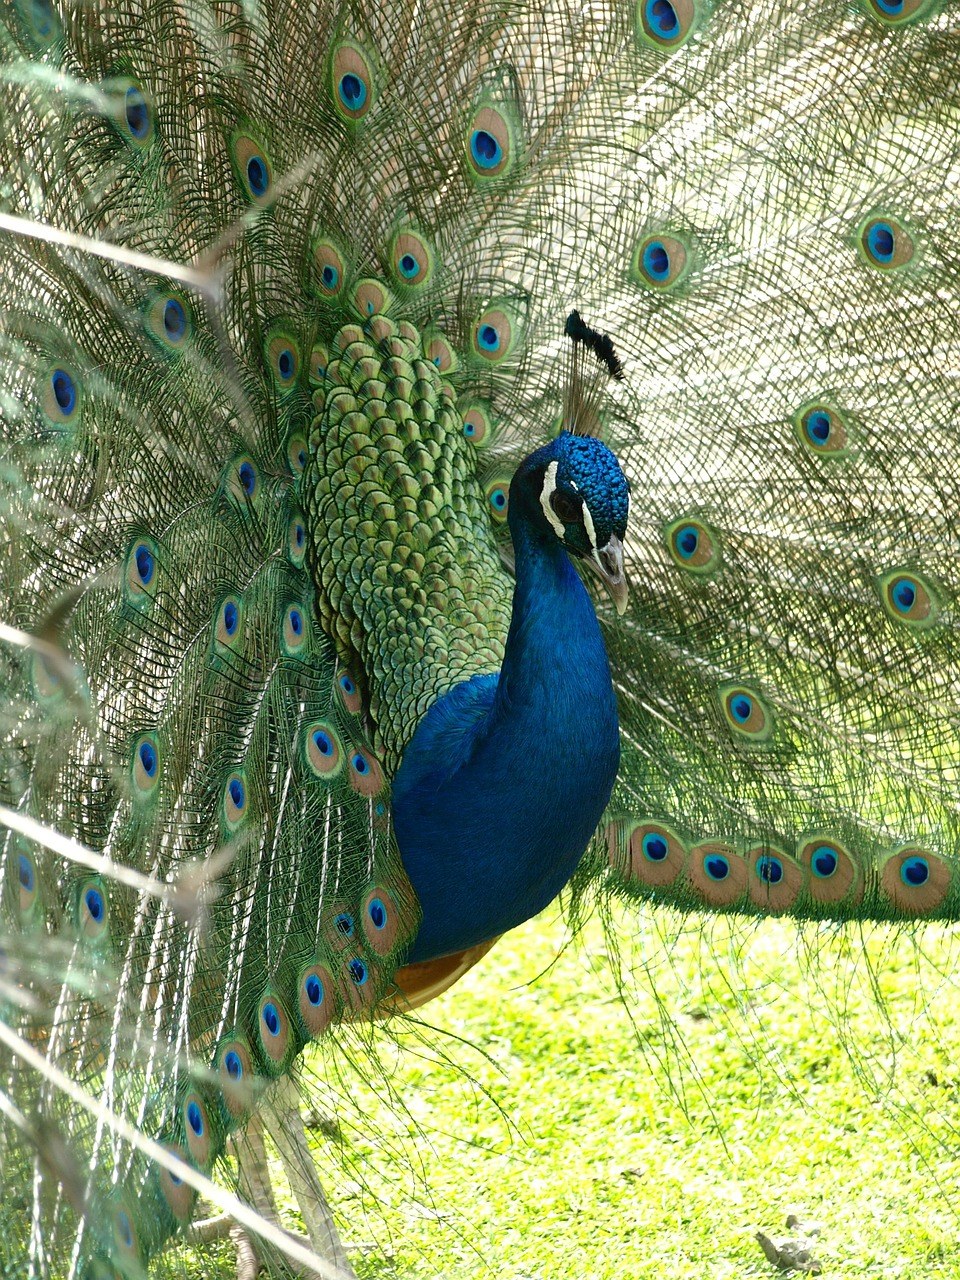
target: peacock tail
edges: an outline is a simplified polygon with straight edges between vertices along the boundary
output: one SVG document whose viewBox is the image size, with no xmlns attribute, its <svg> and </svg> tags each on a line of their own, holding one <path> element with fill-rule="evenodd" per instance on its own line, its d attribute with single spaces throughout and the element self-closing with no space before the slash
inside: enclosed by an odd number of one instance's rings
<svg viewBox="0 0 960 1280">
<path fill-rule="evenodd" d="M 484 0 L 454 11 L 415 4 L 228 4 L 172 0 L 108 7 L 13 0 L 1 18 L 3 114 L 0 118 L 0 516 L 3 520 L 0 760 L 0 1162 L 21 1198 L 0 1209 L 0 1271 L 5 1276 L 136 1277 L 195 1213 L 195 1173 L 209 1174 L 307 1044 L 334 1027 L 414 1006 L 457 979 L 491 940 L 432 968 L 409 964 L 422 913 L 393 831 L 392 786 L 414 735 L 438 700 L 464 686 L 486 690 L 504 662 L 511 622 L 510 483 L 519 463 L 570 428 L 568 312 L 612 336 L 626 376 L 605 386 L 587 416 L 631 480 L 627 613 L 593 595 L 620 709 L 620 768 L 610 805 L 573 881 L 574 901 L 615 896 L 698 910 L 903 922 L 960 916 L 960 651 L 955 640 L 960 440 L 954 420 L 960 266 L 960 10 L 937 0 L 779 2 Z M 560 619 L 555 669 L 577 689 L 578 671 Z M 548 784 L 532 758 L 521 783 L 534 795 Z M 578 709 L 588 748 L 593 702 Z"/>
</svg>

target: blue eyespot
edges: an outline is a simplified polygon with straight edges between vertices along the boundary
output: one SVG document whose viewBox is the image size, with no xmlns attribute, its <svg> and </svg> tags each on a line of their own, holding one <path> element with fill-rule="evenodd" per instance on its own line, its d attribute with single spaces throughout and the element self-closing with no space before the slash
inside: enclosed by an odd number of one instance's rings
<svg viewBox="0 0 960 1280">
<path fill-rule="evenodd" d="M 916 601 L 917 593 L 915 584 L 907 578 L 901 578 L 894 583 L 890 590 L 890 598 L 897 609 L 904 613 L 909 613 Z"/>
<path fill-rule="evenodd" d="M 243 1066 L 242 1061 L 238 1053 L 234 1050 L 229 1050 L 224 1057 L 223 1061 L 225 1069 L 230 1077 L 235 1080 L 239 1080 L 243 1074 Z"/>
<path fill-rule="evenodd" d="M 349 696 L 356 692 L 356 687 L 355 683 L 350 676 L 345 674 L 340 676 L 339 681 L 340 686 L 344 693 Z"/>
<path fill-rule="evenodd" d="M 317 730 L 313 736 L 314 743 L 319 753 L 323 756 L 329 756 L 333 754 L 334 748 L 333 742 L 329 734 L 322 730 Z"/>
<path fill-rule="evenodd" d="M 233 636 L 237 630 L 239 619 L 239 613 L 236 605 L 233 601 L 229 601 L 224 605 L 223 612 L 223 623 L 225 632 L 229 636 Z"/>
<path fill-rule="evenodd" d="M 755 869 L 758 878 L 768 884 L 778 884 L 783 879 L 784 873 L 783 865 L 778 858 L 764 854 L 757 860 Z"/>
<path fill-rule="evenodd" d="M 482 169 L 492 169 L 497 167 L 503 158 L 503 153 L 501 145 L 493 135 L 486 130 L 478 129 L 472 133 L 470 141 L 470 149 L 473 160 Z"/>
<path fill-rule="evenodd" d="M 903 12 L 904 4 L 904 0 L 873 0 L 877 7 L 886 15 L 893 17 L 899 16 Z"/>
<path fill-rule="evenodd" d="M 331 290 L 336 289 L 339 283 L 339 273 L 335 267 L 328 264 L 322 268 L 321 277 L 323 283 L 325 287 Z"/>
<path fill-rule="evenodd" d="M 250 462 L 246 461 L 241 464 L 238 474 L 241 486 L 244 492 L 248 497 L 252 497 L 256 487 L 256 470 Z"/>
<path fill-rule="evenodd" d="M 338 86 L 338 93 L 344 107 L 351 111 L 359 111 L 363 106 L 367 97 L 367 89 L 362 79 L 354 73 L 348 72 L 341 77 Z"/>
<path fill-rule="evenodd" d="M 368 905 L 368 914 L 372 924 L 376 929 L 381 930 L 387 925 L 387 911 L 383 901 L 379 898 L 373 898 Z"/>
<path fill-rule="evenodd" d="M 730 872 L 730 867 L 727 858 L 722 855 L 717 854 L 715 855 L 708 855 L 704 860 L 704 868 L 709 878 L 715 881 L 722 881 L 727 878 Z"/>
<path fill-rule="evenodd" d="M 277 370 L 282 380 L 289 381 L 294 375 L 296 371 L 296 360 L 294 354 L 289 348 L 285 348 L 279 354 L 277 358 Z"/>
<path fill-rule="evenodd" d="M 99 923 L 104 919 L 105 913 L 105 902 L 102 894 L 98 889 L 92 888 L 88 888 L 84 896 L 84 900 L 86 908 L 91 920 L 95 923 Z"/>
<path fill-rule="evenodd" d="M 911 888 L 917 888 L 926 883 L 930 875 L 930 869 L 927 859 L 917 856 L 904 859 L 900 869 L 900 875 L 904 884 Z"/>
<path fill-rule="evenodd" d="M 500 345 L 500 336 L 497 330 L 494 326 L 488 324 L 486 325 L 481 325 L 478 331 L 478 342 L 483 349 L 490 352 L 496 352 Z"/>
<path fill-rule="evenodd" d="M 353 917 L 347 913 L 339 913 L 335 919 L 335 926 L 339 934 L 345 937 L 352 937 L 354 932 L 354 924 Z"/>
<path fill-rule="evenodd" d="M 829 440 L 831 429 L 831 421 L 829 415 L 824 410 L 816 410 L 807 416 L 804 423 L 807 433 L 814 444 L 821 445 Z"/>
<path fill-rule="evenodd" d="M 301 613 L 296 609 L 291 609 L 289 613 L 289 621 L 291 630 L 295 636 L 301 636 L 303 629 L 303 619 Z"/>
<path fill-rule="evenodd" d="M 149 741 L 145 741 L 140 745 L 139 752 L 140 762 L 147 776 L 151 778 L 155 775 L 157 767 L 157 754 L 153 745 Z"/>
<path fill-rule="evenodd" d="M 254 197 L 261 198 L 266 195 L 269 188 L 269 171 L 264 159 L 258 155 L 253 155 L 247 160 L 246 171 L 247 179 L 250 190 Z"/>
<path fill-rule="evenodd" d="M 496 512 L 503 512 L 506 508 L 508 499 L 505 490 L 501 487 L 497 487 L 491 492 L 489 500 L 491 505 Z"/>
<path fill-rule="evenodd" d="M 35 884 L 35 874 L 33 865 L 30 859 L 24 854 L 20 854 L 18 858 L 18 877 L 21 887 L 28 893 L 33 891 Z"/>
<path fill-rule="evenodd" d="M 140 544 L 137 548 L 135 554 L 135 561 L 137 573 L 141 583 L 145 586 L 149 584 L 153 577 L 155 565 L 154 556 L 147 546 Z"/>
<path fill-rule="evenodd" d="M 664 40 L 671 40 L 680 34 L 681 26 L 673 5 L 667 0 L 646 0 L 645 9 L 645 14 L 650 31 Z"/>
<path fill-rule="evenodd" d="M 694 525 L 687 525 L 678 530 L 675 536 L 675 543 L 678 553 L 685 559 L 692 557 L 696 552 L 700 543 L 700 533 Z"/>
<path fill-rule="evenodd" d="M 367 774 L 370 769 L 369 763 L 363 754 L 359 752 L 355 752 L 351 759 L 351 764 L 356 773 L 362 776 Z"/>
<path fill-rule="evenodd" d="M 53 35 L 57 28 L 52 5 L 49 0 L 32 0 L 31 7 L 31 15 L 34 31 L 39 38 L 45 39 Z"/>
<path fill-rule="evenodd" d="M 665 281 L 670 275 L 670 259 L 669 254 L 662 241 L 652 240 L 644 248 L 642 256 L 642 267 L 653 281 Z"/>
<path fill-rule="evenodd" d="M 839 859 L 836 851 L 828 845 L 821 845 L 814 850 L 811 859 L 811 868 L 815 876 L 822 879 L 828 878 L 835 873 L 839 865 Z"/>
<path fill-rule="evenodd" d="M 238 778 L 232 778 L 229 784 L 228 789 L 230 798 L 235 808 L 239 810 L 243 809 L 245 802 L 245 790 L 242 781 Z"/>
<path fill-rule="evenodd" d="M 420 270 L 420 265 L 415 257 L 411 253 L 406 253 L 401 256 L 398 264 L 400 272 L 405 278 L 409 279 L 417 275 Z"/>
<path fill-rule="evenodd" d="M 642 849 L 645 856 L 648 860 L 655 862 L 663 861 L 667 857 L 669 850 L 666 840 L 660 835 L 656 833 L 647 833 L 642 839 Z"/>
<path fill-rule="evenodd" d="M 75 385 L 71 376 L 64 369 L 56 369 L 51 376 L 51 385 L 56 403 L 65 418 L 71 416 L 76 407 L 77 397 Z"/>
<path fill-rule="evenodd" d="M 125 1211 L 119 1210 L 116 1215 L 115 1221 L 122 1243 L 128 1248 L 132 1248 L 134 1241 L 134 1237 L 132 1228 L 128 1214 Z"/>
<path fill-rule="evenodd" d="M 298 549 L 303 547 L 305 543 L 305 531 L 303 526 L 299 523 L 295 526 L 294 535 L 295 543 Z"/>
<path fill-rule="evenodd" d="M 171 298 L 166 301 L 163 311 L 163 323 L 165 334 L 171 342 L 176 343 L 182 340 L 187 330 L 187 321 L 185 312 L 181 303 L 176 299 Z"/>
<path fill-rule="evenodd" d="M 141 140 L 147 136 L 150 130 L 150 115 L 146 100 L 142 92 L 137 87 L 131 87 L 126 90 L 124 107 L 126 121 L 132 135 L 136 140 Z"/>
<path fill-rule="evenodd" d="M 304 989 L 308 1000 L 312 1006 L 318 1007 L 323 1003 L 324 995 L 323 985 L 319 979 L 315 974 L 309 974 L 305 980 Z"/>
<path fill-rule="evenodd" d="M 199 1138 L 203 1136 L 204 1130 L 204 1118 L 202 1110 L 199 1104 L 195 1101 L 191 1101 L 187 1108 L 187 1120 L 189 1125 L 195 1136 Z"/>
<path fill-rule="evenodd" d="M 368 973 L 367 968 L 361 959 L 354 957 L 349 964 L 349 972 L 354 983 L 358 986 L 364 985 L 368 979 Z"/>
<path fill-rule="evenodd" d="M 261 1016 L 264 1024 L 271 1035 L 275 1037 L 280 1034 L 281 1026 L 281 1022 L 279 1013 L 275 1005 L 271 1002 L 267 1002 L 263 1007 Z"/>
<path fill-rule="evenodd" d="M 752 700 L 745 694 L 737 694 L 729 703 L 730 711 L 735 720 L 742 724 L 746 723 L 750 718 L 753 707 Z"/>
<path fill-rule="evenodd" d="M 870 255 L 879 263 L 886 264 L 892 260 L 894 255 L 895 241 L 894 231 L 890 224 L 882 221 L 876 221 L 869 227 L 866 237 L 866 247 Z"/>
</svg>

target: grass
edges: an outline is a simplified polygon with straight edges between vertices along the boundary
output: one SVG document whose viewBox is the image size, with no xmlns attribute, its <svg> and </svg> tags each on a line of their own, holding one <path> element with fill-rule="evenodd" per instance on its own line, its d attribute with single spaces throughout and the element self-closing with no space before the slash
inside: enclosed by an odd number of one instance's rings
<svg viewBox="0 0 960 1280">
<path fill-rule="evenodd" d="M 326 1121 L 313 1129 L 318 1162 L 348 1243 L 363 1246 L 352 1257 L 363 1280 L 572 1280 L 728 1280 L 777 1275 L 754 1239 L 756 1229 L 785 1237 L 784 1220 L 792 1211 L 821 1225 L 815 1251 L 827 1276 L 917 1280 L 960 1275 L 960 1082 L 951 1075 L 960 1042 L 960 1009 L 951 980 L 960 938 L 931 928 L 916 940 L 880 929 L 863 939 L 773 923 L 746 927 L 742 921 L 682 922 L 642 917 L 631 944 L 645 963 L 626 978 L 627 1005 L 617 996 L 614 960 L 595 920 L 571 948 L 561 923 L 549 915 L 515 932 L 456 988 L 422 1012 L 442 1035 L 404 1026 L 379 1051 L 377 1085 L 369 1088 L 347 1072 L 333 1091 L 338 1061 L 332 1046 L 312 1060 L 303 1082 Z M 208 1280 L 230 1273 L 207 1259 L 191 1274 Z M 376 1070 L 360 1048 L 361 1073 Z"/>
</svg>

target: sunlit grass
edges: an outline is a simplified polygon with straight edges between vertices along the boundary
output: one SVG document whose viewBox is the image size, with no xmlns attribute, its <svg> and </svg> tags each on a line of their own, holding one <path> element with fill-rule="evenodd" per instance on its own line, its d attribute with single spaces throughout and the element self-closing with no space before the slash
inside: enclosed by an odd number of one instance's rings
<svg viewBox="0 0 960 1280">
<path fill-rule="evenodd" d="M 340 1139 L 314 1128 L 318 1161 L 359 1274 L 369 1280 L 496 1277 L 501 1280 L 738 1278 L 775 1275 L 753 1236 L 758 1228 L 782 1237 L 788 1212 L 821 1224 L 816 1253 L 830 1277 L 960 1277 L 960 1096 L 951 1065 L 960 1044 L 960 1008 L 950 981 L 956 942 L 932 928 L 920 940 L 932 958 L 919 961 L 915 942 L 883 930 L 869 936 L 865 966 L 860 939 L 811 931 L 799 942 L 794 927 L 773 922 L 745 931 L 742 922 L 664 926 L 645 922 L 636 944 L 651 976 L 628 982 L 630 1017 L 618 996 L 604 936 L 594 920 L 574 947 L 564 949 L 565 929 L 551 914 L 510 935 L 465 981 L 424 1011 L 443 1053 L 424 1053 L 413 1030 L 399 1033 L 406 1050 L 380 1049 L 389 1083 L 369 1088 L 347 1076 L 336 1109 Z M 204 1261 L 196 1276 L 229 1275 L 225 1253 L 223 1272 Z M 318 1110 L 331 1115 L 330 1091 L 317 1089 Z M 392 1089 L 404 1104 L 400 1112 L 384 1098 Z M 329 1077 L 329 1058 L 312 1069 Z"/>
</svg>

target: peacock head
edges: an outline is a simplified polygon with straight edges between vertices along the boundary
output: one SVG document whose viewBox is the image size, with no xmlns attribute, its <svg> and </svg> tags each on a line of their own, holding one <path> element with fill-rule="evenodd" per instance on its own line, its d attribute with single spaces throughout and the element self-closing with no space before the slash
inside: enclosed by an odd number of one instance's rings
<svg viewBox="0 0 960 1280">
<path fill-rule="evenodd" d="M 621 615 L 626 609 L 628 589 L 624 571 L 623 546 L 629 507 L 628 481 L 614 455 L 598 438 L 565 432 L 525 460 L 511 485 L 511 512 L 515 488 L 522 491 L 529 517 L 545 537 L 556 537 L 568 553 L 587 564 L 601 577 Z"/>
</svg>

